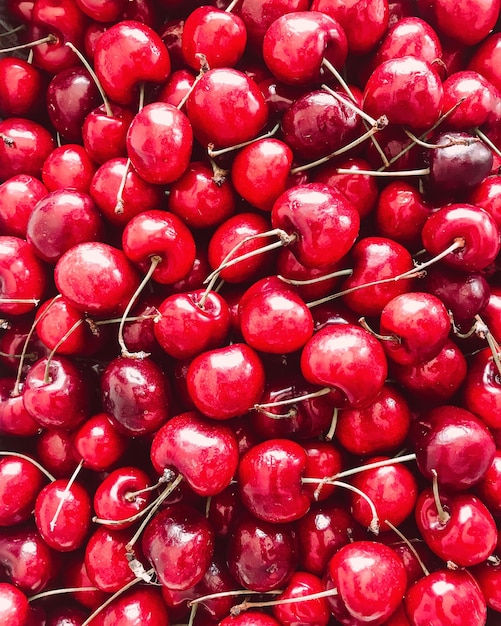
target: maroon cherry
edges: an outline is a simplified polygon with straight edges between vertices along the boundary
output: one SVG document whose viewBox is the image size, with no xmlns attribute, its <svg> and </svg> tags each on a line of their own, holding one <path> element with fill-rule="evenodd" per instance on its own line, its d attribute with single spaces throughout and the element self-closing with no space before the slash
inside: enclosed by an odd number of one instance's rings
<svg viewBox="0 0 501 626">
<path fill-rule="evenodd" d="M 173 417 L 155 433 L 151 446 L 151 460 L 156 471 L 161 475 L 167 467 L 179 471 L 195 493 L 205 496 L 215 495 L 227 487 L 233 478 L 238 464 L 238 445 L 234 433 L 228 426 L 209 421 L 194 410 Z"/>
<path fill-rule="evenodd" d="M 49 430 L 45 430 L 40 433 L 37 439 L 36 448 L 37 457 L 42 465 L 57 478 L 66 478 L 70 477 L 79 461 L 74 446 L 72 433 L 60 428 L 52 428 Z"/>
<path fill-rule="evenodd" d="M 135 89 L 141 82 L 150 82 L 161 83 L 168 77 L 171 68 L 169 55 L 159 35 L 149 26 L 133 20 L 123 20 L 109 27 L 97 41 L 94 62 L 94 69 L 104 89 L 109 97 L 118 104 L 129 105 L 135 100 Z"/>
</svg>

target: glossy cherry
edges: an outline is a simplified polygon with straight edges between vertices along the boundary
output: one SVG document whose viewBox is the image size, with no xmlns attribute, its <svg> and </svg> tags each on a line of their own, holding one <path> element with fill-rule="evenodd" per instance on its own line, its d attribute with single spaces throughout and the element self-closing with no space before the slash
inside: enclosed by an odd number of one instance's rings
<svg viewBox="0 0 501 626">
<path fill-rule="evenodd" d="M 5 119 L 0 122 L 0 167 L 1 171 L 0 180 L 3 182 L 16 175 L 21 174 L 31 175 L 40 178 L 43 165 L 45 160 L 55 147 L 55 143 L 51 133 L 40 124 L 29 119 L 13 117 Z"/>
<path fill-rule="evenodd" d="M 30 519 L 38 492 L 45 486 L 47 479 L 37 467 L 27 459 L 14 456 L 1 456 L 0 461 L 0 499 L 2 506 L 0 517 L 0 527 L 11 526 Z"/>
<path fill-rule="evenodd" d="M 7 235 L 16 236 L 22 238 L 26 238 L 26 228 L 28 219 L 31 212 L 36 203 L 48 193 L 47 189 L 39 179 L 31 175 L 19 174 L 10 178 L 0 185 L 0 230 L 3 235 Z"/>
</svg>

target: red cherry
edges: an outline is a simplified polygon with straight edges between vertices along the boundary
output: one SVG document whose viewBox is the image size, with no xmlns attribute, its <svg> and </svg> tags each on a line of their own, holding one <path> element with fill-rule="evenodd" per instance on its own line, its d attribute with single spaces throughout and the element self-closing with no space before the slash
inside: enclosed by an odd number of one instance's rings
<svg viewBox="0 0 501 626">
<path fill-rule="evenodd" d="M 36 203 L 48 193 L 47 189 L 38 178 L 30 175 L 20 174 L 10 178 L 0 185 L 0 229 L 3 235 L 10 235 L 22 238 L 26 238 L 26 229 L 28 218 Z"/>
<path fill-rule="evenodd" d="M 22 118 L 8 118 L 0 122 L 0 180 L 3 182 L 16 175 L 21 174 L 31 175 L 39 179 L 45 160 L 55 147 L 54 141 L 49 131 L 36 122 Z"/>
<path fill-rule="evenodd" d="M 118 597 L 95 616 L 92 619 L 94 626 L 168 626 L 169 622 L 168 612 L 160 592 L 156 589 L 148 587 L 141 587 L 131 590 Z"/>
<path fill-rule="evenodd" d="M 480 42 L 469 62 L 467 69 L 473 71 L 477 72 L 484 77 L 499 90 L 501 90 L 501 77 L 499 73 L 499 65 L 498 61 L 501 53 L 501 37 L 500 33 L 496 32 L 485 38 L 483 42 Z"/>
<path fill-rule="evenodd" d="M 489 428 L 497 430 L 501 428 L 501 422 L 499 416 L 499 404 L 501 400 L 501 387 L 499 383 L 499 372 L 497 367 L 493 360 L 491 350 L 487 348 L 475 355 L 468 369 L 462 390 L 464 401 L 464 407 L 480 418 Z"/>
<path fill-rule="evenodd" d="M 81 192 L 88 193 L 90 188 L 90 184 L 96 170 L 96 166 L 89 156 L 88 152 L 81 146 L 77 144 L 69 144 L 55 148 L 47 158 L 44 163 L 42 171 L 42 178 L 43 182 L 49 191 L 53 191 L 63 188 L 71 188 Z"/>
<path fill-rule="evenodd" d="M 11 117 L 36 117 L 43 105 L 41 96 L 44 86 L 44 78 L 42 72 L 24 59 L 5 56 L 0 61 L 0 113 L 4 118 Z"/>
<path fill-rule="evenodd" d="M 94 69 L 104 89 L 109 97 L 118 104 L 129 105 L 135 100 L 135 89 L 139 83 L 147 81 L 159 83 L 163 82 L 169 74 L 171 68 L 169 55 L 159 35 L 149 26 L 134 20 L 123 20 L 113 25 L 100 36 L 96 44 L 94 63 Z"/>
<path fill-rule="evenodd" d="M 115 429 L 109 416 L 105 413 L 98 413 L 89 418 L 78 430 L 74 436 L 74 444 L 77 454 L 84 460 L 84 466 L 92 469 L 96 471 L 103 471 L 108 470 L 116 464 L 123 456 L 127 449 L 128 445 L 127 439 Z"/>
<path fill-rule="evenodd" d="M 3 581 L 0 585 L 0 615 L 2 622 L 5 626 L 27 626 L 30 612 L 30 606 L 27 598 L 25 594 L 12 584 Z"/>
<path fill-rule="evenodd" d="M 126 0 L 77 0 L 77 4 L 82 11 L 94 20 L 101 22 L 114 22 L 120 17 L 126 6 Z"/>
<path fill-rule="evenodd" d="M 480 126 L 486 123 L 492 111 L 495 107 L 495 102 L 497 95 L 494 86 L 480 74 L 471 70 L 462 70 L 451 75 L 443 82 L 444 94 L 443 109 L 447 111 L 454 107 L 457 103 L 464 99 L 446 120 L 446 125 L 453 129 L 467 131 L 473 127 Z"/>
<path fill-rule="evenodd" d="M 82 136 L 83 144 L 88 155 L 95 163 L 102 164 L 111 159 L 127 156 L 126 135 L 134 116 L 133 112 L 129 109 L 113 103 L 110 105 L 110 113 L 107 112 L 106 107 L 102 105 L 89 112 L 84 120 L 82 128 Z"/>
<path fill-rule="evenodd" d="M 172 418 L 156 432 L 151 445 L 151 459 L 156 471 L 161 475 L 166 468 L 175 468 L 184 478 L 195 492 L 204 496 L 210 496 L 218 494 L 229 485 L 237 468 L 238 460 L 238 445 L 233 431 L 227 426 L 211 422 L 194 411 L 183 413 Z"/>
<path fill-rule="evenodd" d="M 132 532 L 128 530 L 100 527 L 92 533 L 85 546 L 85 568 L 92 585 L 105 592 L 112 593 L 119 591 L 122 587 L 134 579 L 134 574 L 131 569 L 126 555 L 128 542 L 132 539 Z"/>
<path fill-rule="evenodd" d="M 0 459 L 0 500 L 2 504 L 2 509 L 0 513 L 0 527 L 11 526 L 30 519 L 38 493 L 46 483 L 46 479 L 40 470 L 28 460 L 17 456 L 5 456 Z"/>
<path fill-rule="evenodd" d="M 299 623 L 309 624 L 312 626 L 326 626 L 329 622 L 331 614 L 327 600 L 321 597 L 316 599 L 306 600 L 304 598 L 311 595 L 324 592 L 324 588 L 321 579 L 311 573 L 298 571 L 293 574 L 284 591 L 278 598 L 278 600 L 283 600 L 287 599 L 289 602 L 285 604 L 278 604 L 273 607 L 273 613 L 282 625 L 289 626 Z M 302 599 L 294 603 L 294 598 Z"/>
</svg>

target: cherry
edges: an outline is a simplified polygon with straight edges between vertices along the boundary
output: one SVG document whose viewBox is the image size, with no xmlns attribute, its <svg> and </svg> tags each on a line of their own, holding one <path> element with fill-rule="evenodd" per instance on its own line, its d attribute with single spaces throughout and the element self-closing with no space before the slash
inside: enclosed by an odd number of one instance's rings
<svg viewBox="0 0 501 626">
<path fill-rule="evenodd" d="M 422 237 L 423 245 L 430 254 L 437 254 L 444 250 L 458 237 L 464 239 L 464 244 L 444 257 L 442 262 L 447 265 L 468 271 L 478 271 L 486 268 L 496 257 L 499 251 L 499 233 L 495 222 L 489 214 L 482 209 L 466 203 L 446 205 L 429 216 L 422 229 Z"/>
<path fill-rule="evenodd" d="M 395 551 L 381 543 L 370 541 L 356 541 L 343 547 L 329 560 L 328 571 L 344 608 L 351 617 L 365 622 L 376 621 L 382 621 L 390 616 L 397 608 L 404 596 L 407 583 L 406 571 L 402 561 Z"/>
<path fill-rule="evenodd" d="M 153 360 L 146 358 L 140 359 L 122 356 L 116 358 L 109 362 L 101 377 L 101 392 L 103 408 L 109 415 L 118 431 L 129 437 L 134 437 L 154 432 L 168 420 L 170 411 L 170 385 L 167 377 L 159 365 Z"/>
<path fill-rule="evenodd" d="M 501 90 L 501 79 L 498 68 L 498 60 L 501 50 L 501 37 L 500 33 L 496 32 L 485 38 L 483 42 L 479 42 L 478 46 L 475 50 L 468 64 L 467 69 L 471 71 L 476 71 L 486 79 L 499 90 Z"/>
<path fill-rule="evenodd" d="M 109 529 L 105 527 L 100 527 L 90 536 L 85 547 L 85 568 L 92 585 L 105 592 L 112 593 L 119 591 L 122 587 L 134 579 L 134 575 L 129 565 L 129 561 L 126 557 L 126 547 L 132 536 L 132 531 L 121 529 Z"/>
<path fill-rule="evenodd" d="M 313 0 L 311 10 L 322 12 L 337 20 L 345 31 L 350 51 L 357 54 L 367 53 L 374 49 L 387 30 L 389 15 L 388 3 L 384 0 L 372 0 L 368 3 L 356 2 L 348 4 L 340 0 Z"/>
<path fill-rule="evenodd" d="M 394 362 L 404 365 L 414 365 L 428 361 L 437 356 L 447 340 L 450 329 L 450 320 L 448 312 L 441 300 L 431 294 L 424 292 L 410 292 L 396 296 L 386 304 L 381 313 L 380 322 L 380 332 L 385 338 L 382 343 L 388 357 Z"/>
<path fill-rule="evenodd" d="M 160 474 L 167 468 L 175 468 L 188 483 L 195 493 L 205 496 L 216 495 L 229 485 L 236 471 L 238 463 L 238 446 L 236 438 L 230 427 L 207 420 L 195 411 L 190 411 L 173 417 L 156 432 L 151 445 L 151 460 L 156 471 Z"/>
<path fill-rule="evenodd" d="M 103 1 L 89 0 L 76 0 L 79 7 L 83 12 L 94 20 L 101 22 L 114 22 L 121 16 L 126 6 L 126 0 L 107 0 Z"/>
<path fill-rule="evenodd" d="M 0 433 L 5 434 L 26 437 L 38 434 L 40 430 L 39 425 L 30 415 L 26 410 L 23 403 L 22 397 L 18 392 L 15 378 L 6 377 L 0 379 Z"/>
<path fill-rule="evenodd" d="M 42 181 L 49 191 L 54 191 L 63 188 L 71 188 L 81 192 L 88 193 L 90 188 L 90 184 L 96 170 L 96 166 L 89 156 L 87 151 L 81 146 L 77 144 L 69 144 L 58 147 L 49 155 L 44 163 L 42 171 Z"/>
<path fill-rule="evenodd" d="M 93 610 L 105 601 L 107 595 L 96 588 L 92 591 L 89 589 L 95 587 L 88 576 L 85 564 L 85 553 L 81 549 L 72 553 L 67 553 L 65 561 L 66 568 L 65 571 L 65 580 L 68 586 L 76 590 L 70 593 L 70 597 L 76 601 L 83 607 Z"/>
<path fill-rule="evenodd" d="M 468 202 L 472 204 L 480 207 L 487 211 L 493 218 L 499 228 L 501 224 L 500 213 L 501 207 L 499 203 L 499 196 L 497 192 L 500 189 L 501 179 L 500 175 L 494 175 L 487 177 L 474 188 L 468 198 Z"/>
<path fill-rule="evenodd" d="M 301 263 L 308 267 L 324 267 L 336 263 L 348 253 L 358 235 L 360 224 L 360 218 L 355 208 L 339 190 L 321 183 L 310 183 L 294 186 L 281 194 L 274 204 L 271 215 L 273 228 L 280 228 L 296 234 L 296 239 L 290 245 L 291 250 Z"/>
<path fill-rule="evenodd" d="M 28 119 L 14 117 L 0 121 L 0 180 L 3 182 L 16 175 L 21 174 L 31 175 L 40 179 L 43 164 L 47 157 L 55 147 L 54 141 L 50 132 L 38 123 Z"/>
<path fill-rule="evenodd" d="M 59 479 L 45 486 L 40 492 L 35 503 L 35 519 L 36 525 L 45 542 L 53 549 L 63 552 L 72 551 L 82 546 L 87 537 L 91 521 L 91 500 L 86 490 L 76 482 L 71 483 L 65 479 Z"/>
<path fill-rule="evenodd" d="M 135 98 L 136 88 L 142 82 L 162 83 L 168 76 L 171 69 L 169 54 L 159 35 L 149 26 L 136 21 L 126 19 L 114 24 L 100 36 L 96 43 L 96 47 L 94 59 L 94 68 L 99 80 L 110 99 L 119 104 L 126 105 L 132 104 Z"/>
<path fill-rule="evenodd" d="M 303 447 L 297 443 L 286 439 L 272 439 L 254 446 L 241 458 L 238 469 L 238 480 L 240 496 L 245 507 L 254 515 L 261 520 L 276 523 L 285 523 L 301 518 L 310 507 L 310 496 L 302 485 L 301 478 L 305 471 L 307 462 L 307 454 Z"/>
<path fill-rule="evenodd" d="M 38 257 L 47 263 L 54 264 L 61 258 L 64 253 L 80 243 L 99 241 L 104 238 L 104 225 L 97 207 L 90 196 L 86 193 L 72 189 L 61 188 L 49 193 L 36 204 L 28 218 L 26 237 Z"/>
<path fill-rule="evenodd" d="M 241 18 L 236 14 L 208 6 L 200 6 L 190 13 L 184 24 L 182 38 L 182 53 L 186 64 L 196 70 L 200 69 L 200 54 L 203 54 L 209 67 L 234 67 L 242 57 L 246 46 L 247 38 L 246 28 Z"/>
<path fill-rule="evenodd" d="M 237 616 L 227 616 L 220 622 L 218 626 L 279 626 L 280 622 L 267 614 L 257 610 L 249 610 Z"/>
<path fill-rule="evenodd" d="M 239 308 L 240 329 L 245 342 L 256 350 L 267 353 L 286 354 L 300 350 L 312 336 L 314 328 L 312 316 L 307 306 L 295 291 L 277 278 L 269 277 L 255 283 L 241 298 Z"/>
<path fill-rule="evenodd" d="M 163 197 L 163 190 L 161 186 L 145 182 L 127 163 L 127 158 L 117 157 L 106 161 L 99 167 L 92 179 L 89 193 L 108 223 L 119 226 L 125 226 L 131 218 L 140 213 L 158 209 Z"/>
<path fill-rule="evenodd" d="M 387 374 L 387 363 L 382 346 L 374 336 L 363 328 L 350 324 L 329 325 L 316 332 L 303 349 L 301 356 L 301 370 L 307 381 L 319 385 L 326 385 L 332 389 L 331 396 L 339 408 L 361 408 L 373 402 L 382 388 Z"/>
<path fill-rule="evenodd" d="M 0 312 L 4 314 L 21 315 L 33 310 L 44 294 L 47 282 L 45 267 L 36 255 L 32 246 L 22 238 L 4 235 L 0 237 Z"/>
<path fill-rule="evenodd" d="M 253 349 L 244 343 L 236 343 L 224 347 L 206 351 L 194 358 L 189 366 L 187 374 L 187 384 L 188 392 L 193 402 L 200 412 L 209 417 L 216 419 L 227 419 L 243 414 L 251 408 L 259 401 L 264 390 L 265 374 L 261 359 Z"/>
<path fill-rule="evenodd" d="M 474 356 L 468 369 L 462 390 L 464 401 L 464 407 L 468 410 L 472 412 L 484 422 L 489 428 L 497 430 L 501 428 L 498 409 L 500 397 L 501 389 L 499 382 L 499 371 L 492 357 L 491 349 L 487 348 L 482 350 Z"/>
<path fill-rule="evenodd" d="M 501 606 L 500 601 L 500 586 L 499 588 L 500 579 L 499 575 L 500 571 L 499 563 L 491 563 L 487 561 L 470 569 L 471 573 L 481 590 L 486 602 L 487 607 L 495 611 L 499 611 Z"/>
<path fill-rule="evenodd" d="M 148 586 L 129 590 L 115 599 L 101 611 L 92 618 L 93 626 L 168 626 L 169 622 L 168 612 L 160 591 Z"/>
<path fill-rule="evenodd" d="M 191 159 L 193 134 L 191 125 L 186 115 L 171 104 L 160 102 L 154 102 L 147 105 L 138 112 L 132 121 L 128 129 L 126 138 L 127 152 L 132 164 L 139 175 L 147 182 L 155 184 L 166 184 L 171 183 L 180 177 L 186 170 Z"/>
<path fill-rule="evenodd" d="M 142 212 L 132 218 L 125 227 L 122 236 L 122 246 L 125 256 L 145 272 L 150 267 L 152 258 L 156 256 L 160 259 L 152 274 L 152 279 L 161 284 L 172 284 L 184 278 L 190 271 L 195 260 L 196 246 L 192 233 L 178 217 L 170 212 L 155 209 L 148 211 Z"/>
<path fill-rule="evenodd" d="M 93 506 L 97 519 L 103 526 L 111 528 L 126 528 L 132 525 L 134 520 L 129 520 L 146 508 L 150 501 L 151 485 L 150 477 L 141 469 L 131 466 L 121 466 L 108 474 L 98 486 L 93 496 Z"/>
<path fill-rule="evenodd" d="M 308 11 L 297 11 L 283 14 L 270 24 L 264 36 L 262 52 L 265 63 L 275 77 L 286 84 L 297 84 L 315 82 L 320 79 L 322 63 L 326 61 L 337 69 L 342 68 L 346 60 L 348 49 L 347 39 L 344 30 L 336 20 L 319 11 L 312 10 Z"/>
<path fill-rule="evenodd" d="M 105 413 L 98 413 L 89 418 L 76 432 L 74 436 L 74 443 L 77 453 L 84 461 L 84 467 L 90 468 L 96 471 L 101 471 L 108 470 L 116 464 L 124 455 L 127 449 L 128 445 L 127 439 L 115 429 L 109 416 Z"/>
<path fill-rule="evenodd" d="M 406 612 L 413 626 L 425 626 L 438 619 L 455 626 L 459 626 L 467 622 L 473 626 L 481 626 L 486 623 L 487 612 L 485 600 L 479 587 L 473 576 L 466 570 L 459 570 L 441 569 L 427 575 L 414 583 L 408 590 L 404 601 Z"/>
<path fill-rule="evenodd" d="M 30 609 L 28 599 L 25 594 L 12 584 L 3 581 L 0 585 L 0 615 L 2 622 L 6 626 L 24 626 L 28 624 Z"/>
<path fill-rule="evenodd" d="M 256 137 L 266 124 L 268 116 L 267 107 L 262 92 L 254 81 L 242 72 L 232 68 L 215 68 L 206 72 L 195 85 L 186 103 L 187 114 L 193 128 L 195 138 L 204 146 L 212 143 L 217 147 L 224 147 L 236 145 Z"/>
<path fill-rule="evenodd" d="M 442 84 L 433 67 L 427 62 L 412 56 L 404 56 L 384 61 L 376 67 L 368 79 L 364 89 L 363 106 L 364 110 L 376 119 L 385 114 L 391 123 L 405 125 L 415 129 L 422 130 L 429 129 L 438 119 L 442 111 L 443 103 L 443 91 Z"/>
<path fill-rule="evenodd" d="M 108 315 L 123 311 L 138 286 L 138 277 L 134 268 L 122 251 L 108 244 L 92 241 L 77 244 L 65 252 L 57 262 L 54 271 L 54 277 L 56 285 L 62 295 L 77 309 L 91 314 Z"/>
<path fill-rule="evenodd" d="M 273 613 L 282 625 L 289 626 L 299 623 L 311 624 L 313 626 L 326 626 L 329 622 L 331 613 L 326 599 L 322 597 L 305 600 L 307 596 L 323 592 L 324 588 L 321 579 L 311 573 L 298 571 L 293 574 L 284 591 L 278 598 L 276 605 L 273 606 Z M 287 600 L 287 604 L 278 604 L 282 600 Z M 299 598 L 299 601 L 293 602 L 294 598 Z"/>
<path fill-rule="evenodd" d="M 227 564 L 231 574 L 244 588 L 254 591 L 264 592 L 281 588 L 291 577 L 297 565 L 297 539 L 294 527 L 290 524 L 271 523 L 259 520 L 249 513 L 242 513 L 236 520 L 227 542 Z"/>
<path fill-rule="evenodd" d="M 42 101 L 41 95 L 44 87 L 44 78 L 42 72 L 24 59 L 6 56 L 0 59 L 0 114 L 4 117 L 22 117 L 35 118 L 41 109 Z"/>
<path fill-rule="evenodd" d="M 28 595 L 39 592 L 46 588 L 56 577 L 60 563 L 56 552 L 50 548 L 32 524 L 26 524 L 0 530 L 0 565 L 3 571 L 3 578 L 10 582 Z"/>
<path fill-rule="evenodd" d="M 134 116 L 132 110 L 113 103 L 109 103 L 109 113 L 105 105 L 101 105 L 88 113 L 83 122 L 82 129 L 82 141 L 88 156 L 96 163 L 100 165 L 111 159 L 127 156 L 126 135 Z"/>
<path fill-rule="evenodd" d="M 206 293 L 203 289 L 190 292 L 174 294 L 168 297 L 159 304 L 158 309 L 159 315 L 155 321 L 154 330 L 155 338 L 166 353 L 177 359 L 186 359 L 191 358 L 207 350 L 220 347 L 228 335 L 230 324 L 230 316 L 228 307 L 224 299 L 215 292 Z"/>
<path fill-rule="evenodd" d="M 180 504 L 174 504 L 157 513 L 145 528 L 142 540 L 142 549 L 148 561 L 152 564 L 161 583 L 172 590 L 182 590 L 187 589 L 198 583 L 203 577 L 211 562 L 214 549 L 214 533 L 205 517 L 191 506 Z M 177 566 L 180 562 L 184 563 L 182 570 Z"/>
<path fill-rule="evenodd" d="M 438 36 L 434 30 L 427 22 L 420 18 L 415 16 L 404 16 L 388 29 L 374 56 L 374 67 L 389 59 L 410 55 L 432 64 L 441 59 L 442 53 L 442 45 Z M 445 111 L 449 108 L 444 106 Z"/>
<path fill-rule="evenodd" d="M 237 200 L 231 182 L 225 178 L 220 178 L 216 175 L 211 167 L 200 161 L 190 163 L 184 173 L 171 185 L 168 200 L 168 209 L 179 217 L 191 228 L 209 228 L 218 226 L 235 213 L 237 208 Z"/>
<path fill-rule="evenodd" d="M 36 449 L 37 457 L 44 467 L 53 474 L 56 478 L 67 478 L 71 476 L 79 460 L 73 442 L 73 437 L 71 432 L 57 428 L 52 428 L 49 430 L 45 430 L 40 433 L 37 442 Z"/>
<path fill-rule="evenodd" d="M 445 124 L 449 127 L 456 130 L 468 130 L 486 123 L 494 108 L 497 95 L 495 89 L 491 83 L 479 73 L 471 70 L 462 70 L 451 75 L 443 82 L 444 94 L 443 109 L 449 111 L 456 103 L 461 102 L 446 119 Z"/>
<path fill-rule="evenodd" d="M 45 484 L 46 480 L 42 472 L 28 459 L 16 456 L 5 456 L 0 459 L 0 500 L 2 504 L 2 509 L 0 515 L 0 527 L 11 526 L 30 519 L 36 498 L 39 492 Z"/>
<path fill-rule="evenodd" d="M 483 503 L 475 496 L 469 493 L 447 494 L 441 492 L 438 501 L 435 497 L 432 488 L 426 488 L 419 494 L 416 505 L 415 512 L 416 523 L 423 538 L 432 551 L 445 561 L 451 561 L 461 567 L 467 567 L 481 563 L 492 554 L 496 546 L 497 538 L 496 525 L 492 516 Z"/>
<path fill-rule="evenodd" d="M 26 237 L 26 229 L 28 218 L 36 203 L 48 193 L 47 189 L 39 179 L 31 175 L 19 174 L 10 178 L 0 185 L 0 232 L 4 235 L 9 235 L 24 238 Z"/>
</svg>

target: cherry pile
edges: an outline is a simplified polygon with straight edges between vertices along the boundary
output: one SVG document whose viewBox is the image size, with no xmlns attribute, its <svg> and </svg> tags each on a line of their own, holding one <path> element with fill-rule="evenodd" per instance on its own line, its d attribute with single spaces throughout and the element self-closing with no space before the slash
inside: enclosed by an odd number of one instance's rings
<svg viewBox="0 0 501 626">
<path fill-rule="evenodd" d="M 501 623 L 501 248 L 501 0 L 214 0 L 7 0 L 0 39 L 0 619 L 1 626 L 478 626 Z"/>
</svg>

